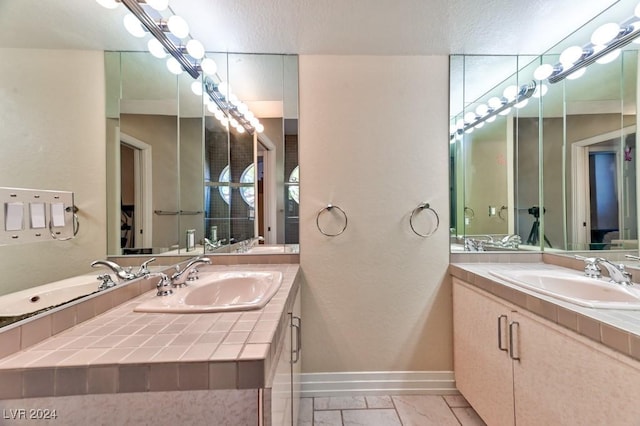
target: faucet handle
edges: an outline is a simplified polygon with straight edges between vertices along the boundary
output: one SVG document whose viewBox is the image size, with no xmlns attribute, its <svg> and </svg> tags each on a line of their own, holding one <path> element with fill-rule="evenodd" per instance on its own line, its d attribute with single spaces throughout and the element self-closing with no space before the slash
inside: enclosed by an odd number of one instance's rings
<svg viewBox="0 0 640 426">
<path fill-rule="evenodd" d="M 102 283 L 98 286 L 98 290 L 103 290 L 116 286 L 116 284 L 108 273 L 103 273 L 105 274 L 98 275 L 96 279 Z"/>
<path fill-rule="evenodd" d="M 171 281 L 167 275 L 161 272 L 157 273 L 148 273 L 144 275 L 144 278 L 147 279 L 158 276 L 161 278 L 156 285 L 157 291 L 156 296 L 166 296 L 170 295 L 174 292 L 171 288 Z"/>
</svg>

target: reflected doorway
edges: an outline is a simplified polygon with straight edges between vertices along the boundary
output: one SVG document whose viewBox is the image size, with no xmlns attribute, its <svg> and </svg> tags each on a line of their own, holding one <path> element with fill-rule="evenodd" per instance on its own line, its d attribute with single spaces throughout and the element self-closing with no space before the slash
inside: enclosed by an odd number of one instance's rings
<svg viewBox="0 0 640 426">
<path fill-rule="evenodd" d="M 121 218 L 120 233 L 120 245 L 122 254 L 152 254 L 152 155 L 151 146 L 131 136 L 121 133 L 120 142 L 120 214 Z"/>
</svg>

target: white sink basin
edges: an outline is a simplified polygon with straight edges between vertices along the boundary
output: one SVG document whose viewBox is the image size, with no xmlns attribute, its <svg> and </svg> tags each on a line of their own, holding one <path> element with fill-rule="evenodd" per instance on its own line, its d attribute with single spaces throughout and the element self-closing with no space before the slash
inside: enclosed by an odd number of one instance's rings
<svg viewBox="0 0 640 426">
<path fill-rule="evenodd" d="M 637 285 L 629 286 L 623 286 L 610 282 L 608 278 L 597 279 L 586 277 L 579 271 L 545 270 L 520 270 L 518 271 L 510 271 L 490 272 L 496 277 L 521 287 L 579 305 L 592 308 L 613 309 L 640 310 L 640 290 Z"/>
<path fill-rule="evenodd" d="M 239 311 L 257 309 L 264 307 L 279 289 L 283 277 L 281 272 L 273 271 L 236 271 L 232 272 L 200 272 L 200 278 L 183 288 L 173 289 L 173 294 L 166 296 L 156 296 L 140 304 L 133 309 L 137 312 L 176 313 L 201 313 Z"/>
</svg>

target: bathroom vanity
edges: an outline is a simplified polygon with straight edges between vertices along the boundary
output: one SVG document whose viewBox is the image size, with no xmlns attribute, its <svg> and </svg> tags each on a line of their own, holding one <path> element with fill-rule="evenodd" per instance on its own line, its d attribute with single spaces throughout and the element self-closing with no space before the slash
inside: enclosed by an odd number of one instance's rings
<svg viewBox="0 0 640 426">
<path fill-rule="evenodd" d="M 200 269 L 214 272 L 241 271 L 272 271 L 282 274 L 282 283 L 269 302 L 260 309 L 211 313 L 143 313 L 134 311 L 136 306 L 156 297 L 155 278 L 150 280 L 139 279 L 103 292 L 82 303 L 91 303 L 91 308 L 77 304 L 36 317 L 25 323 L 2 331 L 7 342 L 17 333 L 18 339 L 34 340 L 33 344 L 0 359 L 0 405 L 6 421 L 18 420 L 17 416 L 48 413 L 41 419 L 62 424 L 179 424 L 296 425 L 301 360 L 300 277 L 298 264 L 260 265 L 207 266 Z M 61 312 L 72 318 L 75 325 L 60 331 L 61 317 L 54 317 Z M 35 328 L 48 328 L 49 337 L 40 340 L 30 335 Z M 78 321 L 90 308 L 99 314 L 94 317 Z"/>
<path fill-rule="evenodd" d="M 549 269 L 561 273 L 565 268 L 541 263 L 523 264 L 478 263 L 474 264 L 451 264 L 450 271 L 453 282 L 454 364 L 457 387 L 488 425 L 531 425 L 552 424 L 556 425 L 593 424 L 637 425 L 640 413 L 637 397 L 640 391 L 640 311 L 595 309 L 579 306 L 517 287 L 492 275 L 492 271 Z"/>
</svg>

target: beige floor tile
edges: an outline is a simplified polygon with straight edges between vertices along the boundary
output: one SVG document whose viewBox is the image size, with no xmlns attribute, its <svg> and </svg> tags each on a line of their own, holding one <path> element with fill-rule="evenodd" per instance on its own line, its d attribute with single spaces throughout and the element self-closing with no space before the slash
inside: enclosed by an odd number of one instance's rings
<svg viewBox="0 0 640 426">
<path fill-rule="evenodd" d="M 402 396 L 393 396 L 393 400 L 403 425 L 406 426 L 459 426 L 459 422 L 453 414 L 445 401 L 441 396 L 427 395 L 404 395 Z"/>
<path fill-rule="evenodd" d="M 368 409 L 364 410 L 344 410 L 342 413 L 344 424 L 344 426 L 402 426 L 395 410 L 393 409 Z"/>
<path fill-rule="evenodd" d="M 461 395 L 444 395 L 443 397 L 449 406 L 450 407 L 470 407 L 470 405 L 466 399 Z"/>
<path fill-rule="evenodd" d="M 395 408 L 393 404 L 392 400 L 390 396 L 366 396 L 365 399 L 366 399 L 367 407 L 370 409 L 376 409 Z"/>
<path fill-rule="evenodd" d="M 451 408 L 453 412 L 458 419 L 462 426 L 486 426 L 485 422 L 481 419 L 477 413 L 470 407 L 459 407 L 455 408 Z"/>
<path fill-rule="evenodd" d="M 298 421 L 299 425 L 306 423 L 304 422 L 311 423 L 313 420 L 313 398 L 300 398 L 299 412 Z"/>
<path fill-rule="evenodd" d="M 353 409 L 366 409 L 367 407 L 364 396 L 345 396 L 343 397 L 318 397 L 314 398 L 314 410 L 330 410 Z"/>
<path fill-rule="evenodd" d="M 338 410 L 326 410 L 324 411 L 318 411 L 314 412 L 314 419 L 313 426 L 343 426 L 341 412 Z"/>
</svg>

